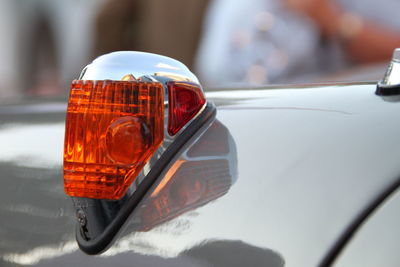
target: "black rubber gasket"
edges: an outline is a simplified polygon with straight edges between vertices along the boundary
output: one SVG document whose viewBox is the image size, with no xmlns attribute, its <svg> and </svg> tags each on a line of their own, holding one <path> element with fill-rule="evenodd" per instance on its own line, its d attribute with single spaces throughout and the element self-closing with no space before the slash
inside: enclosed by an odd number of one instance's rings
<svg viewBox="0 0 400 267">
<path fill-rule="evenodd" d="M 400 86 L 398 85 L 385 85 L 381 83 L 383 82 L 378 82 L 377 86 L 376 95 L 383 96 L 400 95 Z"/>
<path fill-rule="evenodd" d="M 356 217 L 347 227 L 344 231 L 339 237 L 327 254 L 323 258 L 321 262 L 318 266 L 322 267 L 326 267 L 331 266 L 340 255 L 342 251 L 346 248 L 346 246 L 352 239 L 361 227 L 365 221 L 373 215 L 373 213 L 379 209 L 382 203 L 393 195 L 395 191 L 400 188 L 400 177 L 399 177 L 385 189 L 372 200 Z"/>
<path fill-rule="evenodd" d="M 140 184 L 136 191 L 127 201 L 124 208 L 121 209 L 115 218 L 100 236 L 88 241 L 81 234 L 81 228 L 78 223 L 76 227 L 76 239 L 79 246 L 82 251 L 90 255 L 98 254 L 104 251 L 112 244 L 120 230 L 139 203 L 157 180 L 166 170 L 168 166 L 180 150 L 194 134 L 208 122 L 214 119 L 216 114 L 216 109 L 214 103 L 207 103 L 205 108 L 175 140 L 169 146 L 145 178 Z"/>
</svg>

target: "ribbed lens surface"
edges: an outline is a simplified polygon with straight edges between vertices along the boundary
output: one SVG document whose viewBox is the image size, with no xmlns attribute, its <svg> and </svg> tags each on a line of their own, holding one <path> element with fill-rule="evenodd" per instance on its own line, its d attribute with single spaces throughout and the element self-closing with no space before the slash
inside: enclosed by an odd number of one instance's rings
<svg viewBox="0 0 400 267">
<path fill-rule="evenodd" d="M 65 192 L 72 196 L 103 199 L 118 199 L 122 197 L 145 164 L 163 141 L 164 133 L 164 109 L 163 88 L 160 83 L 129 81 L 87 81 L 77 80 L 72 82 L 67 114 L 66 125 L 64 155 L 64 182 Z"/>
</svg>

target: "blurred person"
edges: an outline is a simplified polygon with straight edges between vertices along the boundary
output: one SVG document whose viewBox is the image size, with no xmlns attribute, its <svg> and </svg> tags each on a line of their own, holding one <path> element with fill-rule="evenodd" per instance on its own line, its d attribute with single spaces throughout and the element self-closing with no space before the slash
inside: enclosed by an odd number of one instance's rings
<svg viewBox="0 0 400 267">
<path fill-rule="evenodd" d="M 386 0 L 384 4 L 380 2 L 361 0 L 346 1 L 342 0 L 252 0 L 245 1 L 237 0 L 214 0 L 210 5 L 206 19 L 203 35 L 197 55 L 196 70 L 201 79 L 209 86 L 221 86 L 231 84 L 249 84 L 254 85 L 270 83 L 297 82 L 309 82 L 322 74 L 331 73 L 353 65 L 357 63 L 365 63 L 376 62 L 390 59 L 393 48 L 400 44 L 400 21 L 395 20 L 396 12 L 400 7 L 400 3 L 395 0 Z"/>
<path fill-rule="evenodd" d="M 309 18 L 315 23 L 324 39 L 338 42 L 346 54 L 352 60 L 357 63 L 367 63 L 385 61 L 390 59 L 394 48 L 400 46 L 400 20 L 397 19 L 400 2 L 396 0 L 373 1 L 369 0 L 339 0 L 335 1 L 331 0 L 284 0 L 285 7 Z"/>
<path fill-rule="evenodd" d="M 0 34 L 2 37 L 2 41 L 0 44 L 0 57 L 2 61 L 2 64 L 0 64 L 0 99 L 8 98 L 17 96 L 20 92 L 20 84 L 18 82 L 21 78 L 16 70 L 18 66 L 17 61 L 18 56 L 15 47 L 17 43 L 16 20 L 14 15 L 14 0 L 3 0 L 0 4 Z"/>
<path fill-rule="evenodd" d="M 7 95 L 7 91 L 14 91 L 19 93 L 44 94 L 67 93 L 68 85 L 72 79 L 78 76 L 77 70 L 81 69 L 88 60 L 93 39 L 92 20 L 101 0 L 70 0 L 66 1 L 56 0 L 13 0 L 9 1 L 3 0 L 0 6 L 6 8 L 7 18 L 2 18 L 12 29 L 12 38 L 2 38 L 2 53 L 10 55 L 7 63 L 14 66 L 6 75 L 10 77 L 7 89 L 0 91 L 0 95 Z M 7 28 L 0 28 L 1 33 L 7 33 Z"/>
<path fill-rule="evenodd" d="M 108 0 L 101 9 L 96 18 L 96 37 L 94 53 L 97 56 L 114 51 L 123 50 L 135 50 L 160 54 L 171 57 L 180 61 L 190 67 L 193 63 L 194 57 L 200 37 L 204 11 L 209 1 L 210 0 L 118 0 L 118 1 Z"/>
<path fill-rule="evenodd" d="M 95 33 L 95 39 L 93 51 L 94 57 L 97 57 L 114 51 L 133 50 L 137 45 L 138 40 L 137 36 L 139 29 L 139 24 L 141 17 L 141 1 L 135 0 L 106 0 L 104 3 L 96 14 L 94 23 Z"/>
<path fill-rule="evenodd" d="M 207 86 L 220 86 L 236 84 L 240 85 L 247 84 L 262 84 L 279 81 L 291 76 L 312 72 L 318 64 L 318 58 L 313 55 L 318 48 L 318 30 L 311 21 L 284 8 L 280 0 L 214 0 L 209 7 L 205 22 L 203 35 L 196 58 L 196 70 L 199 77 Z"/>
</svg>

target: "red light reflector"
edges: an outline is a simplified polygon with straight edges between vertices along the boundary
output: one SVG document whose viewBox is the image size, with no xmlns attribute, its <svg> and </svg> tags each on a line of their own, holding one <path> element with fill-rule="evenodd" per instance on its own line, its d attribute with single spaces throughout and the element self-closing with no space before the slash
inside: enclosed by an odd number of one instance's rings
<svg viewBox="0 0 400 267">
<path fill-rule="evenodd" d="M 199 112 L 206 102 L 204 95 L 200 87 L 194 84 L 185 82 L 168 82 L 169 105 L 169 109 L 168 130 L 169 135 L 173 136 L 174 135 Z"/>
<path fill-rule="evenodd" d="M 131 81 L 87 81 L 77 80 L 72 82 L 67 113 L 64 152 L 64 184 L 65 192 L 71 196 L 104 199 L 117 199 L 121 198 L 147 162 L 162 142 L 164 137 L 164 93 L 163 86 L 159 83 Z"/>
</svg>

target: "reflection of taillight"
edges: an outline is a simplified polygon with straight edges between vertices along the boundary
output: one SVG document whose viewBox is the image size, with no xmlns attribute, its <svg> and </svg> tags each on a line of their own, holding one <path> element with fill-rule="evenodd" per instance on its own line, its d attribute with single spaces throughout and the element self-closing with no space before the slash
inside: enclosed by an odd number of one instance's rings
<svg viewBox="0 0 400 267">
<path fill-rule="evenodd" d="M 65 139 L 64 158 L 64 183 L 66 194 L 73 196 L 104 199 L 118 199 L 123 195 L 146 163 L 162 142 L 164 137 L 164 90 L 161 83 L 129 81 L 83 81 L 79 80 L 72 83 L 67 113 Z"/>
<path fill-rule="evenodd" d="M 159 184 L 154 190 L 150 197 L 146 199 L 141 210 L 143 219 L 143 231 L 146 231 L 157 225 L 174 218 L 188 211 L 192 210 L 220 197 L 228 191 L 232 184 L 233 179 L 229 171 L 229 162 L 225 159 L 217 159 L 213 160 L 185 161 L 177 161 Z"/>
<path fill-rule="evenodd" d="M 198 113 L 204 105 L 206 101 L 201 88 L 197 85 L 192 84 L 184 82 L 168 82 L 169 102 L 169 111 L 168 132 L 171 136 L 175 135 L 178 131 Z"/>
<path fill-rule="evenodd" d="M 230 153 L 229 148 L 230 150 L 229 141 L 228 131 L 224 125 L 217 123 L 213 123 L 210 127 L 204 134 L 192 147 L 187 153 L 188 156 L 193 157 L 199 157 L 211 155 L 216 156 L 222 156 L 226 155 Z"/>
<path fill-rule="evenodd" d="M 186 179 L 182 179 L 179 181 L 173 181 L 169 188 L 170 192 L 169 191 L 171 203 L 174 207 L 175 206 L 183 208 L 188 206 L 193 205 L 197 202 L 200 202 L 205 193 L 206 189 L 206 180 L 196 176 L 194 177 L 186 177 Z"/>
</svg>

